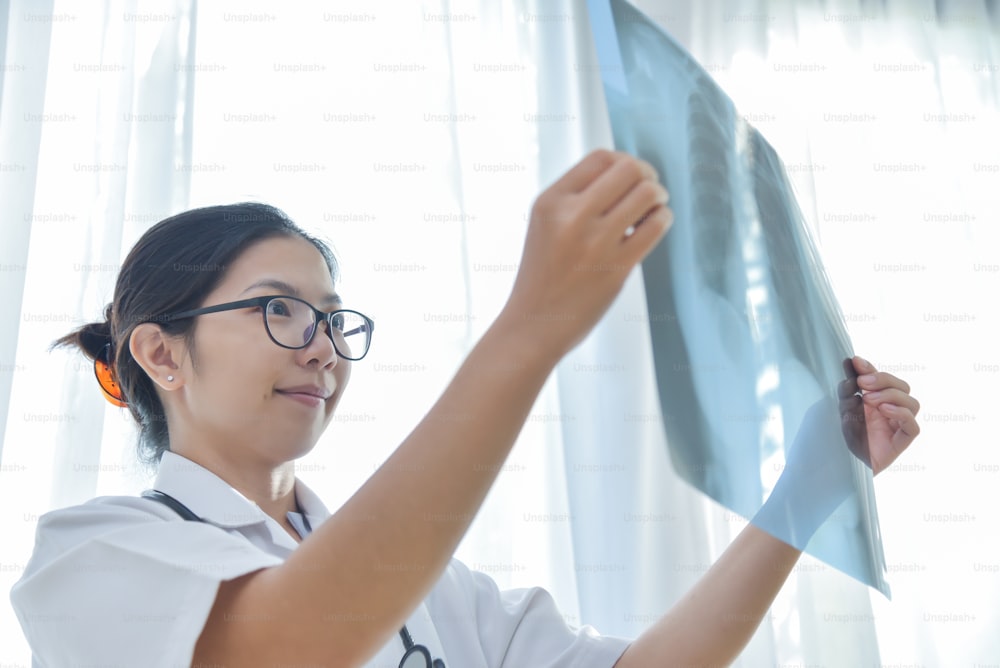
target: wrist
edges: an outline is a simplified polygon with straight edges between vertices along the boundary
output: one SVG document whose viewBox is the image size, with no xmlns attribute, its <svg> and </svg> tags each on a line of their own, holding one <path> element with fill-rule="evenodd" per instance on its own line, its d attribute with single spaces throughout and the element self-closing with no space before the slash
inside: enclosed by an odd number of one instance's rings
<svg viewBox="0 0 1000 668">
<path fill-rule="evenodd" d="M 752 524 L 800 550 L 804 549 L 813 536 L 837 510 L 849 496 L 851 489 L 847 480 L 842 478 L 836 482 L 829 476 L 819 481 L 804 479 L 781 478 L 770 495 L 752 519 Z"/>
<path fill-rule="evenodd" d="M 491 326 L 484 337 L 491 346 L 496 346 L 506 354 L 512 362 L 533 368 L 544 369 L 549 374 L 576 343 L 566 333 L 567 325 L 572 319 L 572 315 L 553 313 L 540 313 L 521 308 L 509 302 Z"/>
</svg>

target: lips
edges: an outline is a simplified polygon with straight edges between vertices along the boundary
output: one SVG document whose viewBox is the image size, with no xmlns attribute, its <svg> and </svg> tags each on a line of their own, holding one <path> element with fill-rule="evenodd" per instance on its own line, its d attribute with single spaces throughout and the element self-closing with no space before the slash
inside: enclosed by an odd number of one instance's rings
<svg viewBox="0 0 1000 668">
<path fill-rule="evenodd" d="M 298 386 L 275 389 L 277 393 L 306 397 L 312 397 L 324 401 L 332 397 L 333 391 L 324 387 L 316 385 L 301 385 Z"/>
</svg>

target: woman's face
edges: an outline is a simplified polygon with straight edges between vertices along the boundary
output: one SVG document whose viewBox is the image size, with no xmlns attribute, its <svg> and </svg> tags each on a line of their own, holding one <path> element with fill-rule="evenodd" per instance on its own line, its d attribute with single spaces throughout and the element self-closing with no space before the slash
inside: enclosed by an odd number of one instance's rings
<svg viewBox="0 0 1000 668">
<path fill-rule="evenodd" d="M 185 381 L 179 406 L 189 438 L 199 442 L 199 447 L 221 447 L 245 455 L 252 449 L 265 463 L 277 465 L 308 453 L 329 423 L 350 377 L 350 362 L 338 356 L 323 324 L 306 348 L 294 350 L 277 346 L 266 332 L 261 308 L 246 308 L 198 316 L 194 338 L 194 354 L 198 365 L 192 368 L 190 358 L 184 361 Z M 278 237 L 257 242 L 242 253 L 230 266 L 223 282 L 205 299 L 203 307 L 270 294 L 298 296 L 324 312 L 341 308 L 327 265 L 318 250 L 309 242 L 298 237 Z"/>
</svg>

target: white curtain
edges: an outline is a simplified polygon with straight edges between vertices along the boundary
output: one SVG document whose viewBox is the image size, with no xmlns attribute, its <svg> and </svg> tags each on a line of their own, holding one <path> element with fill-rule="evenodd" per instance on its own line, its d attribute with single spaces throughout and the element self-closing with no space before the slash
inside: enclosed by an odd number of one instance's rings
<svg viewBox="0 0 1000 668">
<path fill-rule="evenodd" d="M 50 342 L 81 323 L 99 318 L 111 296 L 118 265 L 137 235 L 154 221 L 188 205 L 188 174 L 174 166 L 190 159 L 192 76 L 188 69 L 194 37 L 191 0 L 96 2 L 84 11 L 77 3 L 14 0 L 0 4 L 0 51 L 3 61 L 0 101 L 0 201 L 4 202 L 0 244 L 3 306 L 10 315 L 0 326 L 0 520 L 3 530 L 1 575 L 5 592 L 21 574 L 29 556 L 38 516 L 51 509 L 77 503 L 101 493 L 134 493 L 135 459 L 125 456 L 132 434 L 123 415 L 112 411 L 94 389 L 93 369 L 80 356 L 46 352 Z M 28 666 L 30 657 L 9 604 L 0 607 L 0 663 Z"/>
<path fill-rule="evenodd" d="M 528 211 L 536 193 L 591 148 L 611 145 L 582 1 L 296 3 L 109 0 L 85 8 L 67 0 L 1 2 L 0 169 L 2 299 L 7 311 L 22 316 L 0 321 L 0 517 L 3 533 L 0 579 L 6 591 L 24 569 L 39 514 L 102 494 L 137 494 L 151 479 L 135 465 L 129 421 L 101 398 L 90 367 L 73 354 L 45 352 L 48 343 L 74 326 L 98 317 L 111 296 L 118 264 L 139 235 L 156 220 L 188 207 L 253 199 L 281 206 L 300 224 L 332 241 L 344 265 L 340 292 L 379 323 L 372 354 L 358 365 L 334 423 L 298 472 L 336 509 L 419 420 L 504 302 L 516 272 Z M 996 317 L 988 305 L 1000 282 L 995 226 L 997 161 L 995 16 L 984 3 L 883 3 L 870 10 L 853 3 L 649 2 L 636 4 L 687 45 L 784 156 L 813 224 L 858 352 L 909 380 L 924 406 L 919 447 L 876 483 L 895 600 L 891 603 L 806 557 L 738 665 L 966 665 L 1000 655 L 1000 644 L 977 631 L 997 627 L 996 484 L 999 458 L 987 449 L 985 405 L 998 374 Z M 641 280 L 635 274 L 603 323 L 554 373 L 458 555 L 505 587 L 541 584 L 551 590 L 571 623 L 589 623 L 606 633 L 637 635 L 694 583 L 743 524 L 681 483 L 669 469 L 653 386 Z M 0 608 L 0 663 L 28 664 L 28 651 L 9 607 Z M 874 70 L 873 63 L 925 65 L 920 72 Z M 828 66 L 829 73 L 790 68 L 795 63 Z"/>
</svg>

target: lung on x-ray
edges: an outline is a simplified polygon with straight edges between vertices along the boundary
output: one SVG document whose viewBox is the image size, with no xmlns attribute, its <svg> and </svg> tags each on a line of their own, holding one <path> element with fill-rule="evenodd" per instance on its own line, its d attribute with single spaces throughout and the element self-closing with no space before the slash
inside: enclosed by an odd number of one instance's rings
<svg viewBox="0 0 1000 668">
<path fill-rule="evenodd" d="M 854 355 L 840 310 L 779 157 L 767 141 L 737 113 L 731 100 L 696 61 L 650 20 L 624 0 L 589 0 L 590 16 L 616 147 L 648 160 L 656 167 L 670 192 L 675 221 L 668 234 L 642 265 L 661 409 L 671 461 L 680 476 L 713 499 L 781 539 L 800 548 L 861 581 L 889 594 L 868 458 L 864 414 L 850 358 Z"/>
</svg>

